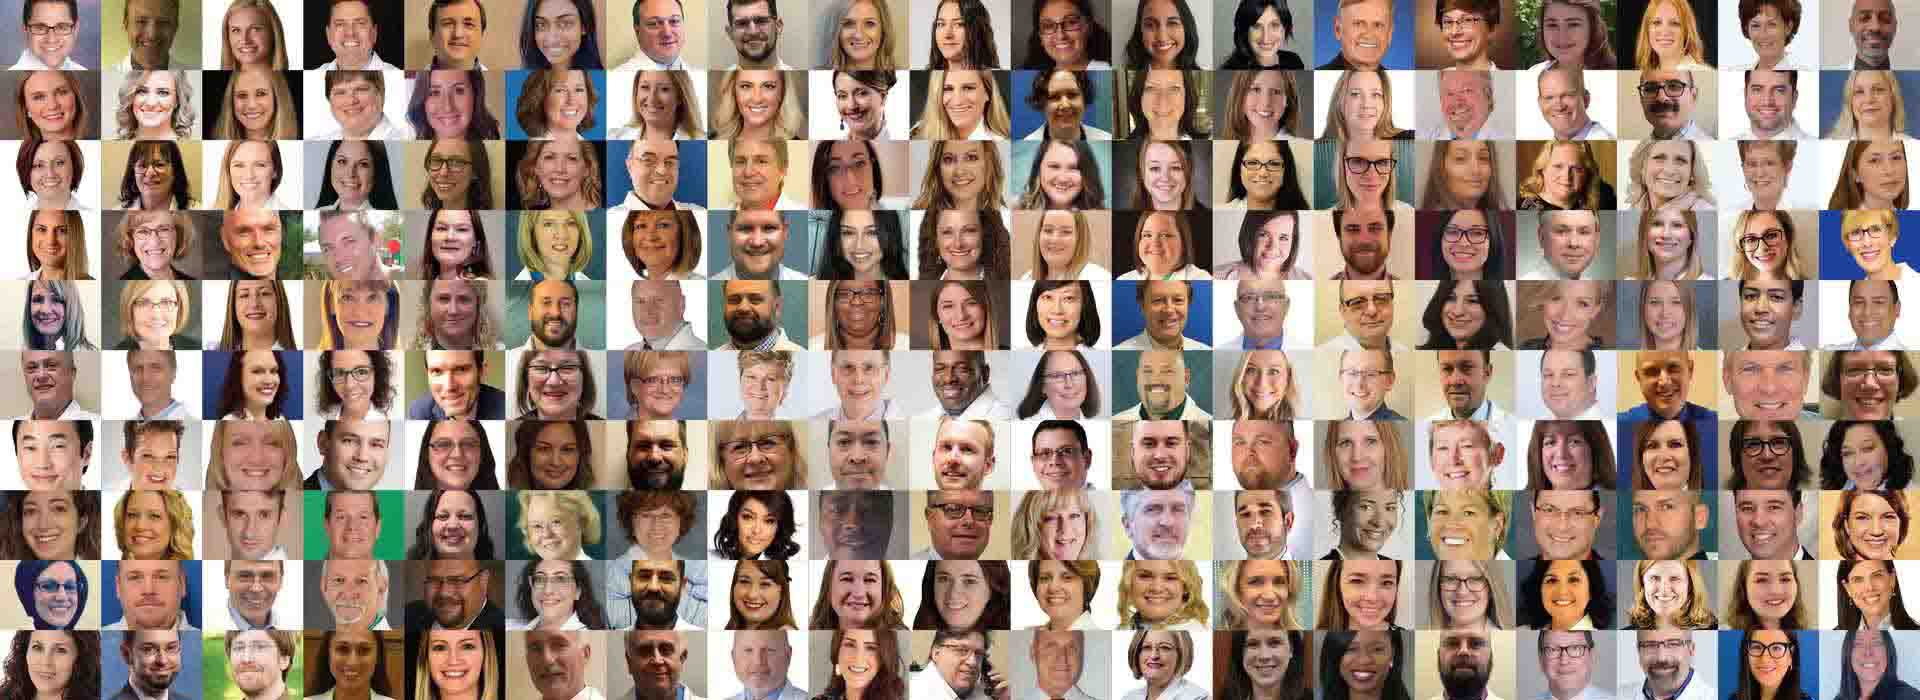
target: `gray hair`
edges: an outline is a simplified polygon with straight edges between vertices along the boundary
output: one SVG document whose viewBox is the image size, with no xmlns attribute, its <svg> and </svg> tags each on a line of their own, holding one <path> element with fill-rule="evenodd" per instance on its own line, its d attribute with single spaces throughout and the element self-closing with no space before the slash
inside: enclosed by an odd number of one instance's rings
<svg viewBox="0 0 1920 700">
<path fill-rule="evenodd" d="M 1125 491 L 1121 494 L 1121 502 L 1124 518 L 1130 521 L 1137 513 L 1147 495 L 1153 491 L 1152 489 L 1136 489 Z M 1179 492 L 1185 499 L 1190 509 L 1194 505 L 1195 497 L 1195 491 L 1190 480 L 1182 480 L 1179 484 L 1170 489 L 1165 489 Z"/>
</svg>

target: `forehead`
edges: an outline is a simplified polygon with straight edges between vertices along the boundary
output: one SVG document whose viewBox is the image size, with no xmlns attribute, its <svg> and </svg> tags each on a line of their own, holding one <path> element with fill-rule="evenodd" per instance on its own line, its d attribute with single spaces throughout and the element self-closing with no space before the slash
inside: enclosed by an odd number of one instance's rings
<svg viewBox="0 0 1920 700">
<path fill-rule="evenodd" d="M 1139 368 L 1143 370 L 1163 370 L 1184 367 L 1184 358 L 1182 353 L 1176 352 L 1149 351 L 1141 354 Z"/>
<path fill-rule="evenodd" d="M 724 294 L 730 297 L 736 295 L 749 295 L 754 294 L 769 295 L 773 293 L 773 283 L 769 281 L 735 281 L 726 283 L 723 289 Z"/>
<path fill-rule="evenodd" d="M 64 353 L 45 351 L 28 351 L 22 353 L 21 359 L 24 364 L 40 364 L 44 366 L 51 366 L 70 365 Z"/>
<path fill-rule="evenodd" d="M 951 504 L 967 505 L 972 506 L 989 504 L 991 500 L 991 494 L 979 491 L 944 491 L 933 494 L 928 497 L 929 504 L 936 506 Z"/>
<path fill-rule="evenodd" d="M 345 510 L 371 510 L 375 504 L 374 496 L 369 493 L 339 493 L 333 497 L 334 503 L 334 511 L 339 512 Z"/>
<path fill-rule="evenodd" d="M 1555 371 L 1567 369 L 1584 369 L 1584 364 L 1581 356 L 1577 353 L 1569 351 L 1549 351 L 1542 354 L 1542 369 Z"/>
<path fill-rule="evenodd" d="M 180 571 L 181 563 L 174 561 L 129 561 L 121 561 L 118 566 L 120 575 L 175 573 Z"/>
<path fill-rule="evenodd" d="M 1155 281 L 1146 283 L 1145 294 L 1149 297 L 1186 296 L 1188 292 L 1188 285 L 1183 282 L 1174 282 Z"/>
<path fill-rule="evenodd" d="M 1182 492 L 1175 490 L 1151 490 L 1142 497 L 1139 505 L 1143 508 L 1156 506 L 1187 505 L 1186 497 Z M 1164 565 L 1169 569 L 1176 568 L 1169 562 Z"/>
<path fill-rule="evenodd" d="M 1185 425 L 1180 421 L 1141 421 L 1134 428 L 1135 438 L 1185 436 Z"/>
<path fill-rule="evenodd" d="M 987 428 L 969 421 L 959 420 L 951 420 L 940 425 L 935 439 L 940 440 L 955 439 L 970 440 L 983 442 L 991 433 Z"/>
<path fill-rule="evenodd" d="M 736 213 L 734 220 L 734 227 L 738 228 L 749 227 L 777 227 L 784 228 L 784 219 L 776 212 L 761 210 L 759 211 L 743 211 Z"/>
<path fill-rule="evenodd" d="M 30 9 L 33 19 L 65 19 L 69 20 L 73 19 L 73 14 L 63 2 L 44 0 L 32 4 Z"/>
<path fill-rule="evenodd" d="M 477 18 L 482 14 L 478 2 L 462 2 L 438 7 L 439 18 L 445 19 L 450 17 Z"/>
<path fill-rule="evenodd" d="M 1376 351 L 1357 351 L 1345 353 L 1341 359 L 1341 367 L 1346 368 L 1362 368 L 1385 367 L 1386 359 L 1383 353 Z"/>
<path fill-rule="evenodd" d="M 538 299 L 544 299 L 560 297 L 575 298 L 575 291 L 570 285 L 549 281 L 536 285 L 533 290 L 533 298 Z"/>
<path fill-rule="evenodd" d="M 678 433 L 678 426 L 671 421 L 645 421 L 634 427 L 632 437 L 656 439 L 670 437 L 676 437 Z"/>
</svg>

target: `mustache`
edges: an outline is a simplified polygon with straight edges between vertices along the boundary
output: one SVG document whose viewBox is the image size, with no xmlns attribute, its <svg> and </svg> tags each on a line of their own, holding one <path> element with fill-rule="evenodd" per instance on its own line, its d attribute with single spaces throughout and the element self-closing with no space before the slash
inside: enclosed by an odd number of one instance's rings
<svg viewBox="0 0 1920 700">
<path fill-rule="evenodd" d="M 1660 114 L 1673 113 L 1679 111 L 1679 106 L 1676 102 L 1664 101 L 1660 101 L 1651 104 L 1646 107 L 1647 112 L 1653 114 Z"/>
</svg>

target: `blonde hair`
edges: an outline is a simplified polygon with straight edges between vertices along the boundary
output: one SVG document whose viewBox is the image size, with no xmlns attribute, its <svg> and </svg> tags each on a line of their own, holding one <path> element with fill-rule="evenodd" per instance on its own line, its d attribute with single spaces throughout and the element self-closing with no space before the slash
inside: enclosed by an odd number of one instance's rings
<svg viewBox="0 0 1920 700">
<path fill-rule="evenodd" d="M 1689 188 L 1699 200 L 1712 204 L 1714 200 L 1708 170 L 1704 158 L 1704 152 L 1695 141 L 1677 139 L 1673 140 L 1649 140 L 1640 142 L 1630 157 L 1629 173 L 1633 181 L 1624 204 L 1633 209 L 1647 210 L 1656 208 L 1652 202 L 1652 194 L 1646 185 L 1645 166 L 1651 156 L 1651 149 L 1663 145 L 1683 145 L 1690 150 L 1691 172 Z"/>
<path fill-rule="evenodd" d="M 1285 352 L 1275 351 L 1282 361 L 1289 376 L 1286 393 L 1271 410 L 1263 413 L 1255 410 L 1247 393 L 1246 374 L 1255 351 L 1242 352 L 1231 379 L 1230 395 L 1232 403 L 1231 418 L 1238 420 L 1292 420 L 1295 416 L 1295 407 L 1299 400 L 1298 383 L 1293 380 L 1294 370 L 1292 360 Z"/>
<path fill-rule="evenodd" d="M 1057 271 L 1050 268 L 1041 252 L 1040 231 L 1047 215 L 1057 210 L 1043 210 L 1035 219 L 1035 225 L 1030 252 L 1034 264 L 1033 276 L 1034 280 L 1065 279 L 1078 279 L 1081 272 L 1089 261 L 1091 228 L 1089 221 L 1084 211 L 1077 209 L 1063 211 L 1071 215 L 1076 235 L 1075 247 L 1067 269 Z"/>
<path fill-rule="evenodd" d="M 1042 541 L 1042 524 L 1046 515 L 1068 506 L 1079 508 L 1086 515 L 1086 543 L 1078 560 L 1097 560 L 1097 546 L 1100 535 L 1098 513 L 1085 488 L 1064 488 L 1055 490 L 1032 490 L 1024 494 L 1016 511 L 1013 523 L 1013 558 L 1020 560 L 1043 560 Z"/>
<path fill-rule="evenodd" d="M 1690 630 L 1711 629 L 1717 626 L 1717 619 L 1711 607 L 1705 581 L 1697 561 L 1655 560 L 1642 560 L 1635 566 L 1633 605 L 1629 613 L 1629 629 L 1659 629 L 1659 621 L 1646 600 L 1643 585 L 1644 575 L 1654 564 L 1673 563 L 1683 566 L 1689 581 L 1689 599 L 1684 610 L 1680 611 L 1678 623 L 1681 628 Z"/>
<path fill-rule="evenodd" d="M 219 119 L 215 122 L 210 138 L 237 140 L 251 138 L 237 119 L 234 103 L 240 76 L 251 73 L 261 73 L 266 76 L 274 98 L 274 112 L 267 139 L 299 139 L 299 127 L 293 109 L 293 97 L 283 74 L 257 67 L 237 70 L 229 77 L 226 85 Z"/>
<path fill-rule="evenodd" d="M 1645 309 L 1654 284 L 1672 284 L 1676 286 L 1685 318 L 1685 324 L 1681 339 L 1681 351 L 1692 351 L 1698 348 L 1698 330 L 1699 322 L 1692 285 L 1668 280 L 1647 281 L 1641 288 L 1640 301 L 1640 321 L 1642 340 L 1642 345 L 1649 350 L 1658 350 L 1653 345 L 1653 335 L 1648 321 L 1649 315 Z"/>
<path fill-rule="evenodd" d="M 115 120 L 121 140 L 134 140 L 138 130 L 138 125 L 133 116 L 133 94 L 153 73 L 167 73 L 173 76 L 176 88 L 174 112 L 170 121 L 170 128 L 178 139 L 191 139 L 198 114 L 193 88 L 186 76 L 186 70 L 136 70 L 128 74 L 118 90 L 119 106 L 115 112 Z M 85 99 L 77 101 L 77 116 L 82 119 L 86 118 Z M 176 174 L 176 180 L 182 182 L 186 179 L 185 174 Z M 39 133 L 36 126 L 32 133 Z"/>
<path fill-rule="evenodd" d="M 1443 570 L 1448 563 L 1459 563 L 1475 567 L 1488 583 L 1487 596 L 1488 604 L 1486 624 L 1495 629 L 1508 629 L 1510 621 L 1515 621 L 1512 598 L 1506 593 L 1504 571 L 1496 569 L 1484 561 L 1468 560 L 1444 560 L 1433 562 L 1427 599 L 1429 612 L 1428 625 L 1437 629 L 1446 629 L 1457 627 L 1446 612 L 1441 600 L 1440 583 Z"/>
<path fill-rule="evenodd" d="M 1904 98 L 1899 83 L 1890 70 L 1861 70 L 1849 72 L 1841 93 L 1840 112 L 1832 128 L 1825 138 L 1833 140 L 1850 140 L 1856 138 L 1858 127 L 1850 99 L 1863 75 L 1880 77 L 1888 85 L 1893 106 L 1893 111 L 1889 123 L 1890 133 L 1896 137 L 1906 130 L 1906 115 L 1904 109 Z"/>
<path fill-rule="evenodd" d="M 267 421 L 275 437 L 281 440 L 285 457 L 282 475 L 275 485 L 275 490 L 298 492 L 303 488 L 301 467 L 298 461 L 299 455 L 295 434 L 290 424 L 285 420 Z M 224 449 L 227 428 L 236 421 L 221 420 L 212 422 L 214 426 L 211 437 L 210 453 L 207 467 L 206 488 L 210 491 L 224 491 L 230 489 L 230 481 L 225 470 Z"/>
<path fill-rule="evenodd" d="M 789 484 L 783 484 L 781 490 L 806 489 L 808 482 L 808 468 L 805 458 L 806 451 L 792 421 L 743 420 L 715 421 L 711 422 L 713 437 L 713 457 L 709 471 L 709 489 L 724 490 L 739 488 L 730 482 L 725 472 L 725 458 L 721 453 L 720 446 L 761 429 L 766 429 L 770 433 L 784 436 L 789 444 L 792 464 Z"/>
<path fill-rule="evenodd" d="M 183 561 L 195 559 L 194 549 L 195 529 L 192 509 L 179 491 L 173 490 L 155 491 L 127 491 L 117 502 L 114 509 L 115 537 L 121 552 L 121 556 L 130 558 L 130 545 L 126 523 L 128 510 L 131 499 L 142 493 L 152 493 L 161 497 L 169 520 L 170 538 L 161 559 Z"/>
<path fill-rule="evenodd" d="M 536 491 L 523 489 L 516 492 L 519 508 L 518 527 L 524 535 L 529 524 L 528 519 L 531 505 L 537 501 L 551 501 L 554 506 L 578 520 L 580 528 L 580 541 L 582 545 L 598 544 L 602 537 L 601 517 L 587 491 L 581 490 L 564 490 Z"/>
<path fill-rule="evenodd" d="M 1678 214 L 1686 224 L 1691 236 L 1686 264 L 1676 279 L 1683 281 L 1700 280 L 1703 274 L 1703 267 L 1700 254 L 1701 240 L 1698 216 L 1691 209 L 1667 208 L 1662 211 Z M 1642 213 L 1637 227 L 1636 254 L 1638 267 L 1636 273 L 1642 280 L 1657 281 L 1658 266 L 1654 259 L 1647 239 L 1657 211 L 1646 211 Z"/>
<path fill-rule="evenodd" d="M 1235 560 L 1220 563 L 1216 569 L 1217 588 L 1221 599 L 1221 629 L 1239 630 L 1247 628 L 1250 621 L 1245 602 L 1241 597 L 1238 590 L 1247 561 Z M 1289 592 L 1288 602 L 1280 608 L 1279 628 L 1285 630 L 1298 630 L 1303 627 L 1297 616 L 1295 602 L 1299 600 L 1303 589 L 1302 579 L 1308 576 L 1307 563 L 1283 560 L 1275 562 L 1285 566 L 1287 571 L 1286 587 Z"/>
<path fill-rule="evenodd" d="M 636 103 L 642 94 L 638 87 L 641 79 L 647 74 L 659 72 L 667 74 L 676 94 L 676 107 L 674 121 L 674 133 L 690 139 L 700 139 L 704 137 L 699 125 L 704 122 L 698 105 L 695 101 L 696 94 L 691 80 L 683 69 L 664 71 L 638 71 L 634 74 L 632 94 Z M 645 133 L 646 126 L 636 105 L 627 126 L 641 131 L 638 140 L 650 138 L 670 138 L 674 135 L 650 135 Z"/>
<path fill-rule="evenodd" d="M 967 139 L 969 134 L 959 133 L 958 127 L 949 120 L 941 101 L 946 76 L 962 71 L 975 73 L 980 79 L 988 98 L 988 107 L 981 121 L 990 132 L 1001 139 L 1011 138 L 1011 125 L 1007 107 L 992 73 L 988 70 L 957 69 L 953 70 L 931 70 L 928 82 L 928 96 L 923 106 L 921 122 L 912 129 L 912 138 L 918 140 L 930 140 Z"/>
<path fill-rule="evenodd" d="M 478 630 L 483 657 L 483 664 L 480 670 L 480 691 L 479 700 L 500 700 L 503 672 L 500 659 L 496 651 L 494 630 L 482 628 Z M 433 642 L 433 636 L 442 630 L 430 630 L 418 636 L 420 647 L 414 673 L 414 692 L 411 700 L 439 700 L 439 693 L 432 680 L 427 664 L 431 654 L 427 653 Z M 458 631 L 445 631 L 451 633 L 461 633 Z"/>
<path fill-rule="evenodd" d="M 277 12 L 268 0 L 235 0 L 227 8 L 219 29 L 220 36 L 216 37 L 221 43 L 221 69 L 231 71 L 241 68 L 237 58 L 233 53 L 231 44 L 226 38 L 226 28 L 236 12 L 245 9 L 259 10 L 266 16 L 272 32 L 272 54 L 270 58 L 270 69 L 278 71 L 288 69 L 288 56 L 284 26 Z"/>
<path fill-rule="evenodd" d="M 274 169 L 268 194 L 269 199 L 278 191 L 287 173 L 280 149 L 276 141 L 251 139 L 230 141 L 220 161 L 220 169 L 219 188 L 213 205 L 231 210 L 240 207 L 239 195 L 233 186 L 231 175 L 231 167 L 240 147 L 249 143 L 263 144 L 268 150 Z"/>
<path fill-rule="evenodd" d="M 1528 175 L 1519 185 L 1518 194 L 1521 199 L 1529 197 L 1540 197 L 1545 185 L 1544 170 L 1549 164 L 1554 152 L 1563 147 L 1568 147 L 1576 149 L 1581 165 L 1585 170 L 1584 181 L 1569 209 L 1601 210 L 1614 208 L 1615 202 L 1600 202 L 1600 167 L 1591 147 L 1586 141 L 1551 141 L 1538 151 L 1528 171 Z"/>
<path fill-rule="evenodd" d="M 133 326 L 134 321 L 132 310 L 135 301 L 152 288 L 163 286 L 170 288 L 174 293 L 179 305 L 176 313 L 174 334 L 179 335 L 189 330 L 188 324 L 192 317 L 192 297 L 185 282 L 178 280 L 131 280 L 121 287 L 119 301 L 120 331 L 123 336 L 130 339 L 135 337 Z"/>
<path fill-rule="evenodd" d="M 1397 164 L 1386 176 L 1386 182 L 1381 193 L 1381 201 L 1377 203 L 1361 203 L 1356 201 L 1347 180 L 1350 176 L 1343 162 L 1348 153 L 1347 148 L 1362 141 L 1347 140 L 1334 144 L 1334 178 L 1336 201 L 1335 209 L 1391 209 L 1395 201 L 1397 182 Z M 1398 148 L 1395 148 L 1393 157 L 1398 158 Z"/>
<path fill-rule="evenodd" d="M 574 210 L 521 211 L 517 241 L 517 250 L 523 265 L 534 269 L 536 261 L 544 269 L 545 258 L 536 240 L 535 228 L 538 220 L 545 217 L 558 216 L 568 218 L 577 226 L 579 233 L 576 252 L 568 267 L 569 274 L 578 273 L 586 268 L 594 253 L 593 241 L 594 237 L 588 220 L 584 211 Z"/>
<path fill-rule="evenodd" d="M 1381 488 L 1403 492 L 1408 489 L 1407 453 L 1402 444 L 1397 421 L 1358 421 L 1345 419 L 1325 422 L 1326 426 L 1323 443 L 1323 456 L 1330 474 L 1328 488 L 1332 490 L 1345 490 L 1353 487 L 1347 483 L 1341 471 L 1335 451 L 1341 425 L 1349 423 L 1365 423 L 1375 426 L 1385 452 L 1385 462 Z"/>
<path fill-rule="evenodd" d="M 1400 134 L 1401 129 L 1394 125 L 1392 112 L 1393 92 L 1387 71 L 1375 69 L 1349 69 L 1341 73 L 1332 90 L 1326 120 L 1327 127 L 1321 138 L 1342 142 L 1353 140 L 1391 139 Z M 1383 105 L 1380 118 L 1371 135 L 1349 133 L 1341 103 L 1343 94 L 1347 89 L 1351 77 L 1361 73 L 1371 73 L 1377 76 L 1381 84 Z M 1233 103 L 1229 103 L 1229 111 L 1239 111 L 1232 107 Z"/>
<path fill-rule="evenodd" d="M 1683 41 L 1682 50 L 1686 58 L 1702 66 L 1706 65 L 1703 50 L 1703 40 L 1695 13 L 1686 0 L 1653 0 L 1646 9 L 1639 27 L 1636 44 L 1636 65 L 1639 70 L 1676 69 L 1680 66 L 1661 66 L 1659 57 L 1653 51 L 1650 36 L 1652 20 L 1658 7 L 1663 4 L 1672 5 L 1683 27 Z M 1605 32 L 1595 32 L 1603 41 Z"/>
<path fill-rule="evenodd" d="M 410 348 L 417 351 L 443 349 L 485 351 L 494 350 L 500 341 L 500 330 L 489 305 L 489 284 L 481 280 L 426 280 L 422 286 L 423 291 L 416 329 Z M 470 348 L 441 348 L 431 317 L 431 302 L 436 284 L 467 284 L 476 297 L 476 312 L 474 337 Z"/>
<path fill-rule="evenodd" d="M 1136 619 L 1138 610 L 1131 600 L 1132 590 L 1131 582 L 1135 571 L 1143 562 L 1136 560 L 1128 560 L 1124 562 L 1119 585 L 1117 610 L 1121 625 L 1154 629 L 1166 629 L 1190 622 L 1206 625 L 1210 619 L 1206 599 L 1206 593 L 1197 565 L 1192 560 L 1183 560 L 1163 562 L 1174 566 L 1183 584 L 1184 603 L 1160 623 L 1148 623 Z"/>
<path fill-rule="evenodd" d="M 1003 192 L 1005 175 L 998 148 L 993 141 L 969 141 L 956 139 L 935 141 L 930 148 L 928 167 L 920 187 L 920 195 L 912 205 L 913 209 L 943 210 L 956 208 L 952 195 L 947 190 L 939 172 L 939 165 L 951 145 L 965 146 L 971 144 L 979 144 L 986 167 L 986 182 L 980 195 L 980 209 L 998 209 L 1004 206 Z M 938 212 L 928 212 L 925 221 L 934 221 Z"/>
<path fill-rule="evenodd" d="M 901 67 L 895 61 L 894 55 L 896 51 L 891 13 L 886 0 L 853 0 L 844 7 L 840 21 L 835 23 L 833 46 L 831 53 L 830 67 L 837 70 L 851 70 L 851 61 L 838 37 L 837 27 L 846 21 L 846 15 L 850 13 L 855 5 L 865 3 L 873 6 L 881 28 L 881 36 L 877 47 L 872 70 L 894 71 Z"/>
<path fill-rule="evenodd" d="M 1795 226 L 1787 212 L 1778 210 L 1749 210 L 1738 212 L 1732 229 L 1734 242 L 1733 263 L 1729 279 L 1750 281 L 1763 278 L 1762 271 L 1752 265 L 1739 246 L 1738 240 L 1753 217 L 1764 214 L 1773 216 L 1780 224 L 1786 236 L 1786 255 L 1780 271 L 1783 277 L 1790 280 L 1806 279 L 1805 264 L 1801 261 L 1799 251 L 1795 244 Z"/>
<path fill-rule="evenodd" d="M 746 125 L 732 88 L 741 72 L 748 69 L 736 68 L 727 72 L 722 83 L 710 92 L 713 105 L 711 116 L 711 139 L 740 139 Z M 794 80 L 783 71 L 769 71 L 778 74 L 781 82 L 781 102 L 777 116 L 772 125 L 771 140 L 788 140 L 801 136 L 805 126 L 805 120 L 797 87 Z"/>
<path fill-rule="evenodd" d="M 1466 488 L 1462 489 L 1427 490 L 1418 492 L 1422 519 L 1430 519 L 1433 511 L 1439 504 L 1440 497 L 1449 494 L 1461 494 L 1476 498 L 1491 511 L 1489 517 L 1497 517 L 1508 523 L 1512 521 L 1512 492 L 1491 490 L 1486 488 Z M 1491 445 L 1492 440 L 1485 424 L 1479 421 L 1452 420 L 1431 422 L 1429 429 L 1464 424 L 1479 429 L 1483 438 Z M 1505 548 L 1508 530 L 1503 526 L 1494 535 L 1494 551 L 1498 552 Z M 1499 620 L 1493 617 L 1490 610 L 1489 617 L 1496 627 L 1503 627 Z M 1440 559 L 1445 562 L 1452 559 Z"/>
</svg>

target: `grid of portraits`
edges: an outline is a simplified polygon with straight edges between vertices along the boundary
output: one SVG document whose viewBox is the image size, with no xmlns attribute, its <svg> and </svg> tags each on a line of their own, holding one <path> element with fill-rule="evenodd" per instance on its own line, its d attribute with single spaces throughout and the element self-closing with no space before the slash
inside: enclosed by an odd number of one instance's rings
<svg viewBox="0 0 1920 700">
<path fill-rule="evenodd" d="M 0 580 L 12 572 L 17 596 L 0 599 L 0 700 L 701 700 L 1919 700 L 1920 640 L 1902 585 L 1920 586 L 1913 455 L 1920 441 L 1920 313 L 1910 206 L 1906 91 L 1920 95 L 1920 43 L 1899 40 L 1917 0 L 883 0 L 0 0 L 10 114 L 0 119 L 0 238 L 0 330 L 0 419 Z"/>
</svg>

